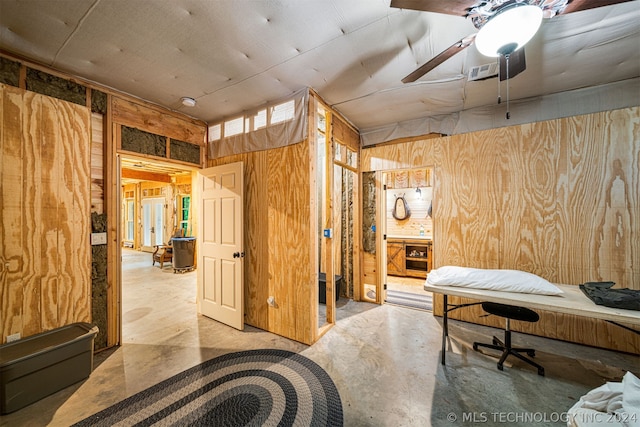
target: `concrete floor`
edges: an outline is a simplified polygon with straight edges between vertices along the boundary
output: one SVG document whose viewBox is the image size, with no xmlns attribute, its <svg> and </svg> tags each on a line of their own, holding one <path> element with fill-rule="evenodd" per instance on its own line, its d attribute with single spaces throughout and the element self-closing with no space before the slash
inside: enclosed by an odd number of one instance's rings
<svg viewBox="0 0 640 427">
<path fill-rule="evenodd" d="M 123 346 L 95 354 L 95 370 L 86 381 L 72 386 L 14 413 L 0 417 L 1 426 L 66 426 L 203 361 L 229 352 L 258 348 L 277 348 L 298 352 L 322 366 L 334 380 L 342 398 L 346 426 L 564 425 L 564 413 L 581 395 L 609 380 L 619 380 L 627 370 L 640 374 L 639 357 L 520 334 L 514 334 L 514 343 L 536 347 L 538 361 L 546 368 L 547 377 L 541 377 L 523 363 L 506 364 L 503 372 L 496 370 L 496 359 L 471 350 L 473 340 L 488 342 L 492 334 L 501 334 L 500 330 L 454 321 L 450 322 L 450 346 L 445 367 L 440 364 L 441 320 L 428 312 L 389 305 L 380 306 L 349 301 L 337 310 L 338 323 L 312 347 L 250 327 L 241 332 L 196 314 L 196 272 L 173 274 L 170 268 L 151 267 L 151 254 L 125 251 L 123 273 Z M 517 421 L 525 417 L 536 419 L 533 423 Z"/>
</svg>

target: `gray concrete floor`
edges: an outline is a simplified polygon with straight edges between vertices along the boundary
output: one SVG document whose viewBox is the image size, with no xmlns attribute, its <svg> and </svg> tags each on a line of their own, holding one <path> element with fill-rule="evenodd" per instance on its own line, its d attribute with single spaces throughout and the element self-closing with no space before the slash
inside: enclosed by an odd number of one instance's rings
<svg viewBox="0 0 640 427">
<path fill-rule="evenodd" d="M 539 377 L 534 370 L 519 362 L 507 363 L 503 372 L 496 369 L 496 358 L 471 350 L 473 340 L 489 342 L 493 334 L 502 335 L 500 330 L 454 321 L 450 325 L 450 340 L 446 366 L 440 365 L 441 319 L 427 312 L 389 305 L 380 306 L 349 301 L 337 310 L 338 321 L 334 327 L 314 345 L 308 346 L 250 327 L 241 332 L 196 314 L 196 272 L 173 274 L 171 268 L 151 267 L 151 255 L 127 250 L 124 254 L 123 279 L 123 346 L 95 354 L 95 369 L 89 378 L 14 413 L 0 417 L 0 426 L 66 426 L 201 362 L 229 352 L 259 348 L 277 348 L 297 352 L 315 361 L 327 371 L 336 384 L 342 399 L 346 426 L 565 425 L 564 414 L 583 394 L 607 381 L 619 381 L 627 370 L 640 374 L 640 357 L 521 334 L 514 334 L 514 344 L 532 346 L 537 349 L 537 359 L 546 369 L 547 377 Z M 528 417 L 535 422 L 518 422 Z"/>
</svg>

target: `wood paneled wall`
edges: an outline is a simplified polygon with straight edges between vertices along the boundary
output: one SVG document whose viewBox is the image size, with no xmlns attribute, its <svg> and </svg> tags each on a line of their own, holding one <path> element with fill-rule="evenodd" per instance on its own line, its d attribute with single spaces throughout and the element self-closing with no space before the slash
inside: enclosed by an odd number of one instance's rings
<svg viewBox="0 0 640 427">
<path fill-rule="evenodd" d="M 2 218 L 0 225 L 0 321 L 3 343 L 8 335 L 19 333 L 23 337 L 78 321 L 89 321 L 91 314 L 91 254 L 89 240 L 91 213 L 90 161 L 91 138 L 90 111 L 85 107 L 4 85 L 0 85 L 0 199 Z"/>
<path fill-rule="evenodd" d="M 631 108 L 439 138 L 364 149 L 362 155 L 362 171 L 435 166 L 435 180 L 433 209 L 434 241 L 434 266 L 459 265 L 470 267 L 518 269 L 537 274 L 552 282 L 577 285 L 586 281 L 613 280 L 620 287 L 640 289 L 640 145 L 640 107 Z M 611 324 L 586 318 L 544 312 L 540 322 L 534 325 L 513 325 L 521 330 L 560 339 L 640 354 L 640 338 Z M 483 322 L 488 318 L 478 318 L 482 308 L 472 307 L 452 313 L 462 320 Z M 441 298 L 436 310 L 442 313 Z"/>
<path fill-rule="evenodd" d="M 310 181 L 309 164 L 310 160 L 309 143 L 305 141 L 295 145 L 264 151 L 246 153 L 209 161 L 208 167 L 241 161 L 245 164 L 245 254 L 245 322 L 249 325 L 308 344 L 313 342 L 313 317 L 316 311 L 311 303 L 313 296 L 310 291 L 317 288 L 310 285 L 315 279 L 309 245 L 314 232 L 311 228 L 310 211 Z M 276 307 L 269 307 L 266 300 L 270 295 L 275 297 Z"/>
</svg>

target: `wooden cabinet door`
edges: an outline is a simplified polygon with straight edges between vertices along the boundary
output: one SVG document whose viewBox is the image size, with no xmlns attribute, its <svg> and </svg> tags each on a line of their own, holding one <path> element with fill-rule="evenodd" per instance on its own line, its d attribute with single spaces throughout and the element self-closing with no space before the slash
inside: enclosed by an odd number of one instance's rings
<svg viewBox="0 0 640 427">
<path fill-rule="evenodd" d="M 405 258 L 404 243 L 387 243 L 387 274 L 394 275 L 405 276 Z"/>
</svg>

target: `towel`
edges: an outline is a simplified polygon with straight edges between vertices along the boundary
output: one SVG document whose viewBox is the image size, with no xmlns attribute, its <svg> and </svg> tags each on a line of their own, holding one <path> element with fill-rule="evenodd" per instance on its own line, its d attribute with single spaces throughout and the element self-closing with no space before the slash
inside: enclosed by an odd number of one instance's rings
<svg viewBox="0 0 640 427">
<path fill-rule="evenodd" d="M 596 421 L 607 422 L 607 427 L 615 426 L 626 427 L 640 427 L 640 379 L 630 372 L 626 372 L 621 382 L 609 382 L 592 390 L 583 396 L 579 400 L 568 412 L 567 425 L 571 427 L 582 427 L 602 425 Z"/>
</svg>

